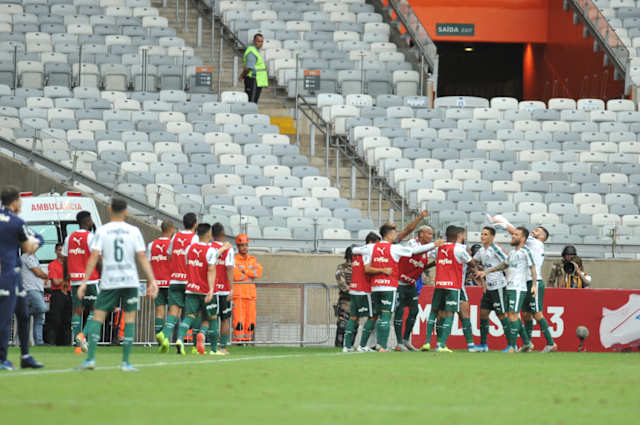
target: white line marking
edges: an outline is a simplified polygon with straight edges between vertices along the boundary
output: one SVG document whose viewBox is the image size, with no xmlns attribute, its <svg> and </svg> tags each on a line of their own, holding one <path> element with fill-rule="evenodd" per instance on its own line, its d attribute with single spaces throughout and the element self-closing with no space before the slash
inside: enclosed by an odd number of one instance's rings
<svg viewBox="0 0 640 425">
<path fill-rule="evenodd" d="M 363 353 L 352 353 L 332 352 L 330 353 L 298 354 L 268 355 L 254 356 L 236 357 L 228 358 L 191 361 L 159 362 L 143 364 L 137 364 L 133 366 L 137 368 L 158 367 L 184 365 L 211 364 L 233 362 L 239 362 L 257 360 L 265 360 L 295 358 L 333 356 L 342 355 L 361 354 Z M 73 369 L 43 369 L 37 370 L 13 372 L 0 372 L 0 378 L 7 377 L 35 375 L 45 375 L 71 373 L 91 372 Z M 105 366 L 103 367 L 98 367 L 94 370 L 117 370 L 121 366 Z"/>
</svg>

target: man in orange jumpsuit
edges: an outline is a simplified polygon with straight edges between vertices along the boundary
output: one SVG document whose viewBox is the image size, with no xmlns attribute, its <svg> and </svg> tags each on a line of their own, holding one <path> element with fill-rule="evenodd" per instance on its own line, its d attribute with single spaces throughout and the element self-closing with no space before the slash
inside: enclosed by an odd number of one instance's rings
<svg viewBox="0 0 640 425">
<path fill-rule="evenodd" d="M 235 257 L 234 276 L 233 305 L 233 341 L 251 341 L 254 333 L 256 320 L 256 302 L 257 296 L 254 281 L 262 276 L 262 265 L 258 263 L 255 257 L 248 254 L 249 240 L 248 236 L 244 234 L 239 234 L 236 239 L 236 244 L 238 252 Z"/>
</svg>

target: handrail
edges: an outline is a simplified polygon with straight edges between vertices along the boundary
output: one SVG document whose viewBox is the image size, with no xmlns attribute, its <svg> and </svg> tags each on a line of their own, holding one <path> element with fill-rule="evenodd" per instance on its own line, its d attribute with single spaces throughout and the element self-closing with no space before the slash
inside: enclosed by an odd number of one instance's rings
<svg viewBox="0 0 640 425">
<path fill-rule="evenodd" d="M 338 150 L 347 158 L 351 161 L 352 166 L 356 168 L 361 174 L 371 180 L 371 184 L 377 184 L 379 193 L 400 212 L 403 225 L 404 225 L 405 216 L 418 212 L 409 207 L 408 201 L 393 188 L 384 177 L 374 173 L 375 168 L 364 161 L 362 157 L 357 153 L 346 137 L 339 135 L 330 135 L 333 142 L 331 146 Z M 297 101 L 299 105 L 299 110 L 308 118 L 310 122 L 326 135 L 326 133 L 323 129 L 330 131 L 331 125 L 322 116 L 316 107 L 307 101 L 304 96 L 298 94 Z M 308 110 L 314 117 L 309 117 Z"/>
<path fill-rule="evenodd" d="M 576 15 L 580 18 L 601 47 L 606 52 L 604 65 L 607 65 L 607 58 L 610 58 L 615 69 L 625 80 L 625 94 L 628 94 L 630 85 L 628 74 L 630 55 L 628 48 L 618 36 L 598 7 L 594 4 L 592 0 L 564 0 L 570 3 Z"/>
<path fill-rule="evenodd" d="M 142 202 L 107 185 L 98 181 L 85 176 L 81 173 L 78 173 L 71 169 L 47 158 L 43 155 L 33 150 L 29 150 L 0 136 L 0 147 L 6 149 L 26 158 L 43 166 L 55 173 L 62 175 L 67 179 L 72 179 L 90 188 L 96 192 L 107 196 L 111 193 L 117 193 L 119 197 L 127 201 L 128 205 L 132 208 L 142 211 L 146 215 L 156 217 L 162 220 L 166 220 L 175 221 L 179 218 L 166 213 L 161 210 L 154 207 L 147 203 Z"/>
</svg>

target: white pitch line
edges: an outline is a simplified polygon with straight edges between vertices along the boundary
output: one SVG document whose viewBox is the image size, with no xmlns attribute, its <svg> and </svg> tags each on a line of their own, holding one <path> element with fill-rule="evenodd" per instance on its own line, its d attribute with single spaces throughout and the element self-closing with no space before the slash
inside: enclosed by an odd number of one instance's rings
<svg viewBox="0 0 640 425">
<path fill-rule="evenodd" d="M 137 368 L 158 367 L 181 365 L 214 364 L 218 363 L 237 362 L 260 360 L 285 359 L 290 358 L 318 357 L 327 356 L 333 356 L 349 354 L 362 354 L 360 353 L 349 353 L 334 352 L 330 353 L 298 354 L 268 355 L 237 357 L 190 361 L 161 362 L 133 365 Z M 87 371 L 72 369 L 43 369 L 39 370 L 12 372 L 10 371 L 0 372 L 0 378 L 35 375 L 45 375 L 71 373 L 88 372 L 92 371 Z M 94 370 L 117 370 L 121 366 L 105 366 L 103 367 L 98 367 Z"/>
</svg>

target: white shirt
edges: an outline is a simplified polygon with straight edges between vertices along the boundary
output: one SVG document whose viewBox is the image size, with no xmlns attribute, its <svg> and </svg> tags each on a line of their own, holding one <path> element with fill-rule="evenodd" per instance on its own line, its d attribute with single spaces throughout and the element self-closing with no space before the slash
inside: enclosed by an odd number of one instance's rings
<svg viewBox="0 0 640 425">
<path fill-rule="evenodd" d="M 530 251 L 532 255 L 535 265 L 536 270 L 537 280 L 542 280 L 542 268 L 544 261 L 545 250 L 543 242 L 531 236 L 529 236 L 526 241 L 525 245 Z M 528 276 L 528 280 L 532 280 L 532 276 L 529 270 Z"/>
<path fill-rule="evenodd" d="M 100 289 L 138 288 L 139 284 L 136 257 L 137 253 L 145 253 L 145 244 L 140 230 L 136 227 L 124 222 L 110 222 L 96 230 L 90 249 L 99 251 L 102 257 L 102 273 L 100 281 Z"/>
<path fill-rule="evenodd" d="M 528 247 L 525 246 L 520 249 L 513 249 L 509 254 L 507 261 L 508 266 L 507 289 L 510 290 L 527 291 L 527 281 L 529 280 L 530 268 L 535 264 L 531 252 Z"/>
<path fill-rule="evenodd" d="M 482 264 L 485 270 L 495 267 L 507 261 L 507 256 L 501 248 L 495 244 L 492 244 L 486 248 L 482 246 L 475 255 L 474 258 L 477 262 Z M 485 279 L 488 290 L 493 290 L 505 287 L 507 283 L 504 273 L 501 271 L 488 273 Z"/>
</svg>

